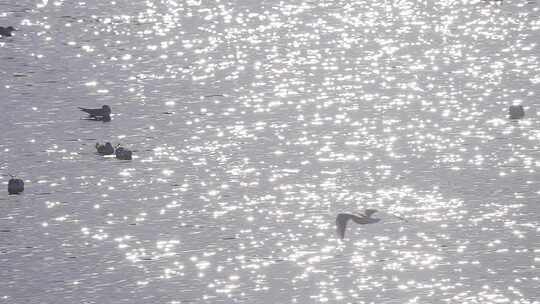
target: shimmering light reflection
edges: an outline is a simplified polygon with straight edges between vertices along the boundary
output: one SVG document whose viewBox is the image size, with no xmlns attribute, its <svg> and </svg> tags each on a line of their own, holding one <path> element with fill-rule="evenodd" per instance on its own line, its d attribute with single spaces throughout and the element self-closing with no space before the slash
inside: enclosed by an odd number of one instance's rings
<svg viewBox="0 0 540 304">
<path fill-rule="evenodd" d="M 14 22 L 18 29 L 13 38 L 1 39 L 6 126 L 0 148 L 3 152 L 2 173 L 19 174 L 28 180 L 26 194 L 3 199 L 0 235 L 9 241 L 0 250 L 9 267 L 3 272 L 3 297 L 12 302 L 60 301 L 68 296 L 71 302 L 269 303 L 533 303 L 537 298 L 539 256 L 538 181 L 540 138 L 538 118 L 538 4 L 534 1 L 389 1 L 236 3 L 195 1 L 147 0 L 143 1 L 37 1 L 30 12 L 9 2 L 1 18 Z M 366 208 L 379 209 L 380 223 L 351 227 L 344 242 L 335 238 L 335 215 L 340 212 L 358 213 Z M 74 117 L 77 105 L 111 104 L 115 117 L 110 124 L 97 124 Z M 93 143 L 106 140 L 135 148 L 132 163 L 95 155 Z M 509 104 L 524 104 L 527 116 L 518 122 L 506 119 Z"/>
</svg>

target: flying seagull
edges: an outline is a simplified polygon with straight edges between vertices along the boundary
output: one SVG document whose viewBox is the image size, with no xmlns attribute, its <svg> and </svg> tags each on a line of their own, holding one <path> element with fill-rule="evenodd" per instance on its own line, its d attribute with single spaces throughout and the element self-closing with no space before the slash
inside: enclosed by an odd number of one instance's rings
<svg viewBox="0 0 540 304">
<path fill-rule="evenodd" d="M 89 114 L 89 117 L 98 120 L 106 121 L 110 121 L 111 108 L 107 105 L 103 105 L 102 108 L 92 109 L 79 107 L 80 110 Z"/>
<path fill-rule="evenodd" d="M 337 232 L 340 239 L 344 239 L 347 223 L 351 220 L 358 224 L 369 224 L 378 222 L 381 220 L 378 218 L 373 218 L 370 216 L 378 211 L 375 209 L 366 209 L 363 214 L 356 215 L 347 213 L 342 213 L 338 214 L 336 220 Z"/>
</svg>

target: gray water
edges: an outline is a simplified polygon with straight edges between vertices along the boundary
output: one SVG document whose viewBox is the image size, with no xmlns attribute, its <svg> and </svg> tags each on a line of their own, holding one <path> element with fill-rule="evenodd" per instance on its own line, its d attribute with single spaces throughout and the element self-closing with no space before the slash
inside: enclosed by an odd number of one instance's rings
<svg viewBox="0 0 540 304">
<path fill-rule="evenodd" d="M 472 1 L 205 1 L 189 0 L 105 1 L 0 1 L 0 26 L 15 25 L 15 36 L 0 38 L 1 171 L 0 218 L 0 303 L 540 303 L 540 182 L 538 173 L 540 165 L 540 21 L 538 0 Z M 349 225 L 344 241 L 335 238 L 335 216 L 341 212 L 357 213 L 367 208 L 378 209 L 376 225 Z M 105 140 L 134 150 L 132 162 L 96 155 L 94 144 Z M 76 107 L 99 107 L 109 104 L 114 114 L 110 123 L 88 121 Z M 8 173 L 25 179 L 26 190 L 22 195 L 7 195 Z M 523 104 L 527 117 L 516 122 L 507 119 L 508 105 Z"/>
</svg>

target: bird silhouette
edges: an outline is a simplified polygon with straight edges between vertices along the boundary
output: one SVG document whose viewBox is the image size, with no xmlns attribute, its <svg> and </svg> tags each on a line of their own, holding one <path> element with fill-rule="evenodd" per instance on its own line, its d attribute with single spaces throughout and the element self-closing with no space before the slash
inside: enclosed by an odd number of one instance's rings
<svg viewBox="0 0 540 304">
<path fill-rule="evenodd" d="M 523 118 L 525 115 L 524 109 L 522 105 L 513 105 L 509 107 L 509 117 L 514 120 Z"/>
<path fill-rule="evenodd" d="M 124 148 L 122 147 L 118 147 L 115 152 L 115 155 L 117 159 L 124 160 L 131 160 L 132 158 L 132 151 Z"/>
<path fill-rule="evenodd" d="M 85 108 L 79 107 L 80 110 L 88 114 L 90 118 L 93 118 L 97 120 L 110 121 L 111 108 L 107 105 L 103 105 L 102 108 L 90 109 L 92 108 Z"/>
<path fill-rule="evenodd" d="M 369 224 L 378 222 L 381 220 L 378 218 L 373 218 L 370 216 L 378 211 L 375 209 L 366 209 L 363 214 L 358 215 L 346 213 L 341 213 L 337 215 L 336 220 L 337 233 L 340 239 L 343 239 L 345 236 L 345 232 L 347 224 L 350 220 L 354 221 L 355 223 L 364 225 L 365 224 Z"/>
<path fill-rule="evenodd" d="M 24 180 L 15 178 L 12 176 L 8 183 L 8 192 L 10 195 L 15 194 L 19 194 L 24 191 Z"/>
<path fill-rule="evenodd" d="M 96 145 L 97 153 L 101 155 L 111 155 L 115 153 L 115 152 L 114 148 L 110 142 L 107 142 L 103 145 L 96 143 Z"/>
<path fill-rule="evenodd" d="M 12 32 L 15 31 L 15 28 L 11 26 L 5 27 L 0 26 L 0 36 L 5 36 L 9 37 L 12 36 Z"/>
</svg>

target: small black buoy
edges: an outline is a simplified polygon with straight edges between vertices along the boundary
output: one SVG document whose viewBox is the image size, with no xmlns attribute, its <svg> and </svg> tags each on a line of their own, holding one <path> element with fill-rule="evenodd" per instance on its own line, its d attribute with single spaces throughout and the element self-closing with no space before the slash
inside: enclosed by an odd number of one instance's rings
<svg viewBox="0 0 540 304">
<path fill-rule="evenodd" d="M 522 105 L 513 105 L 509 107 L 509 113 L 510 119 L 522 119 L 525 115 L 524 109 Z"/>
<path fill-rule="evenodd" d="M 10 195 L 14 194 L 18 194 L 24 191 L 24 183 L 22 179 L 11 178 L 9 181 L 8 186 L 8 191 Z"/>
<path fill-rule="evenodd" d="M 122 147 L 120 147 L 116 149 L 115 154 L 117 159 L 124 160 L 132 160 L 132 151 L 126 149 Z"/>
</svg>

